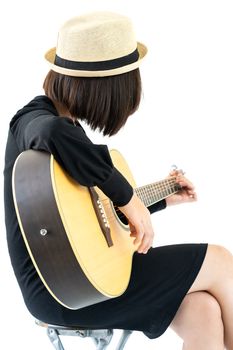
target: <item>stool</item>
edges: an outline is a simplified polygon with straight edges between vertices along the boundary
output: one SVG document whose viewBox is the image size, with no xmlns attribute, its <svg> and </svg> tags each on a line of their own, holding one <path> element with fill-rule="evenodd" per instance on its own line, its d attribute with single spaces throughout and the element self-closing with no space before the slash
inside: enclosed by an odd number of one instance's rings
<svg viewBox="0 0 233 350">
<path fill-rule="evenodd" d="M 39 320 L 35 320 L 36 324 L 43 327 L 47 328 L 47 334 L 51 342 L 56 350 L 65 350 L 61 341 L 60 335 L 74 336 L 78 336 L 82 338 L 89 337 L 93 340 L 96 346 L 96 350 L 103 350 L 107 348 L 111 341 L 114 333 L 114 329 L 90 329 L 79 327 L 69 327 L 57 325 L 53 325 L 45 323 Z M 122 350 L 124 347 L 129 337 L 133 331 L 129 330 L 122 330 L 121 338 L 120 339 L 115 350 Z"/>
</svg>

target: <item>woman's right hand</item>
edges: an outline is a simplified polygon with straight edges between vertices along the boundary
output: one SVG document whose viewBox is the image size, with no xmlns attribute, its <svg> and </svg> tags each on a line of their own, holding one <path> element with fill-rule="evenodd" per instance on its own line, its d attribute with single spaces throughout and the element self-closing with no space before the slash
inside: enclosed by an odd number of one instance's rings
<svg viewBox="0 0 233 350">
<path fill-rule="evenodd" d="M 146 207 L 136 194 L 133 194 L 132 198 L 125 206 L 119 207 L 120 211 L 126 216 L 129 222 L 129 225 L 132 237 L 135 237 L 134 242 L 135 245 L 138 245 L 137 249 L 138 253 L 142 253 L 146 254 L 149 249 L 153 243 L 154 233 L 153 229 L 149 210 Z"/>
</svg>

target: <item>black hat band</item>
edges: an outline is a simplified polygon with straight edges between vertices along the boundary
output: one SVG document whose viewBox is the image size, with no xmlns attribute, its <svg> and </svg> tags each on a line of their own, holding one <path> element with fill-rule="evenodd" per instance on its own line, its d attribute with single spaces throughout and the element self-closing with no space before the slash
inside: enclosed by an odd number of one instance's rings
<svg viewBox="0 0 233 350">
<path fill-rule="evenodd" d="M 109 70 L 119 68 L 133 63 L 137 61 L 139 57 L 139 53 L 137 49 L 128 55 L 114 59 L 103 61 L 88 62 L 80 61 L 73 61 L 65 59 L 62 58 L 57 55 L 55 56 L 55 60 L 54 64 L 61 67 L 68 69 L 76 70 L 95 71 Z"/>
</svg>

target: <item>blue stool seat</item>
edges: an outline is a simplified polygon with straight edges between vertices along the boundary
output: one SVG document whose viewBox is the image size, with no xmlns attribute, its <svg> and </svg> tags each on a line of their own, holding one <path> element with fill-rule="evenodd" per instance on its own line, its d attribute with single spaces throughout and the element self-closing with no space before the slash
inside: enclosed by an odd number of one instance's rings
<svg viewBox="0 0 233 350">
<path fill-rule="evenodd" d="M 57 325 L 53 325 L 45 323 L 39 320 L 35 320 L 36 324 L 43 327 L 47 329 L 47 334 L 51 342 L 56 350 L 65 350 L 61 340 L 60 336 L 78 336 L 82 338 L 89 337 L 93 340 L 96 346 L 96 350 L 103 350 L 107 348 L 111 341 L 114 333 L 114 329 L 89 329 L 81 327 L 69 327 Z M 115 350 L 122 350 L 124 347 L 129 337 L 133 331 L 129 330 L 122 330 L 121 338 L 120 339 Z"/>
</svg>

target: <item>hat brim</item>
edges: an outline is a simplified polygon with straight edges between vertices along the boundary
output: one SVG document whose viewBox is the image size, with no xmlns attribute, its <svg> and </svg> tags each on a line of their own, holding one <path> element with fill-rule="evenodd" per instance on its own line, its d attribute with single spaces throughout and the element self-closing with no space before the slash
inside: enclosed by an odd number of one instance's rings
<svg viewBox="0 0 233 350">
<path fill-rule="evenodd" d="M 100 77 L 117 75 L 125 73 L 133 70 L 137 68 L 138 68 L 141 63 L 147 52 L 147 47 L 143 44 L 139 42 L 138 41 L 137 46 L 137 47 L 139 55 L 139 59 L 135 62 L 121 67 L 109 70 L 93 71 L 80 70 L 76 70 L 64 68 L 54 64 L 55 60 L 56 53 L 56 49 L 55 47 L 46 52 L 45 57 L 46 61 L 48 62 L 51 69 L 52 70 L 58 73 L 70 76 L 83 77 Z"/>
</svg>

